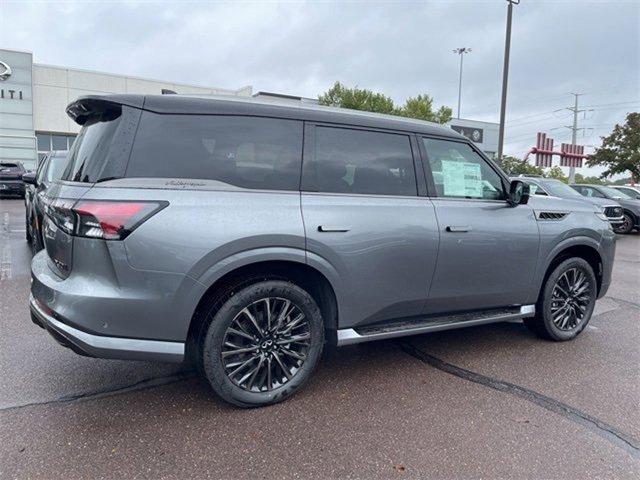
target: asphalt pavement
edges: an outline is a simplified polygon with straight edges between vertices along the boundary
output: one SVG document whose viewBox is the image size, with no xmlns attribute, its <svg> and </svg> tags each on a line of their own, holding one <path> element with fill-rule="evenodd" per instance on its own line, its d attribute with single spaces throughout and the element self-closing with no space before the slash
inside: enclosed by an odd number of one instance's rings
<svg viewBox="0 0 640 480">
<path fill-rule="evenodd" d="M 326 350 L 320 366 L 304 390 L 285 402 L 265 409 L 241 410 L 222 403 L 194 373 L 179 365 L 112 361 L 81 357 L 59 346 L 49 335 L 30 321 L 28 309 L 30 251 L 25 240 L 23 200 L 0 199 L 0 478 L 106 478 L 399 478 L 640 478 L 640 233 L 619 237 L 612 285 L 606 297 L 598 302 L 588 329 L 574 342 L 557 343 L 538 340 L 520 323 L 505 323 Z"/>
</svg>

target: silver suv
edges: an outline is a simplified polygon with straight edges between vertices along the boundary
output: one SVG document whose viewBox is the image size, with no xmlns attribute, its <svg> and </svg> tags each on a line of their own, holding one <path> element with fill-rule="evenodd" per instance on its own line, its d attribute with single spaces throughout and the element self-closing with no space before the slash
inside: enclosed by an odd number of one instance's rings
<svg viewBox="0 0 640 480">
<path fill-rule="evenodd" d="M 45 249 L 32 258 L 32 320 L 47 329 L 59 342 L 81 354 L 107 358 L 194 362 L 220 397 L 243 408 L 279 402 L 299 389 L 317 364 L 325 342 L 342 345 L 522 318 L 535 333 L 556 341 L 570 340 L 585 330 L 597 299 L 605 294 L 610 282 L 616 239 L 602 210 L 583 201 L 528 197 L 528 187 L 518 179 L 512 182 L 466 138 L 448 129 L 421 121 L 317 107 L 265 104 L 250 100 L 125 95 L 84 97 L 68 106 L 67 113 L 83 128 L 71 150 L 65 174 L 46 191 L 44 231 Z"/>
</svg>

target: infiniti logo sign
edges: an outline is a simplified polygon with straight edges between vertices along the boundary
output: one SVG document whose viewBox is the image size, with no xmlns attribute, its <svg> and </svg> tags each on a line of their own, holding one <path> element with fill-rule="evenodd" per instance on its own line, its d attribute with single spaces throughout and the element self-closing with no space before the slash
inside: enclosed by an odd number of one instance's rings
<svg viewBox="0 0 640 480">
<path fill-rule="evenodd" d="M 0 80 L 4 81 L 8 79 L 11 75 L 12 74 L 12 70 L 10 66 L 4 62 L 0 61 Z"/>
</svg>

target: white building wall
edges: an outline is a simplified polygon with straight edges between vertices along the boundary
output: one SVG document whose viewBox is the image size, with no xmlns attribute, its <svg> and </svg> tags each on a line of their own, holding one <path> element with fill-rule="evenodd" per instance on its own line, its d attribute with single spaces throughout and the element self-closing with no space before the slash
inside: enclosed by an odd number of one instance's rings
<svg viewBox="0 0 640 480">
<path fill-rule="evenodd" d="M 488 155 L 492 156 L 497 153 L 499 130 L 499 123 L 479 121 L 467 119 L 451 119 L 446 125 L 450 127 L 464 127 L 467 132 L 471 132 L 475 129 L 482 131 L 482 141 L 479 142 L 468 136 L 480 149 Z"/>
<path fill-rule="evenodd" d="M 67 133 L 77 133 L 80 129 L 65 113 L 66 106 L 79 97 L 87 95 L 116 94 L 160 94 L 163 88 L 184 94 L 217 94 L 243 96 L 250 96 L 253 89 L 249 86 L 235 90 L 187 85 L 126 76 L 46 65 L 33 64 L 34 111 L 34 127 L 36 132 Z"/>
</svg>

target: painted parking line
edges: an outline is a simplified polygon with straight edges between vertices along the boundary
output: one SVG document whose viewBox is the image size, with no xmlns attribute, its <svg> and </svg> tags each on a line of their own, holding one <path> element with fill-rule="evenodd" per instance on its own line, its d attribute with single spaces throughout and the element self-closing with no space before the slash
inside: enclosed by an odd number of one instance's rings
<svg viewBox="0 0 640 480">
<path fill-rule="evenodd" d="M 9 227 L 10 217 L 9 212 L 4 212 L 3 216 L 2 227 L 0 235 L 0 281 L 11 280 L 12 276 L 12 259 L 11 244 L 9 240 Z"/>
</svg>

